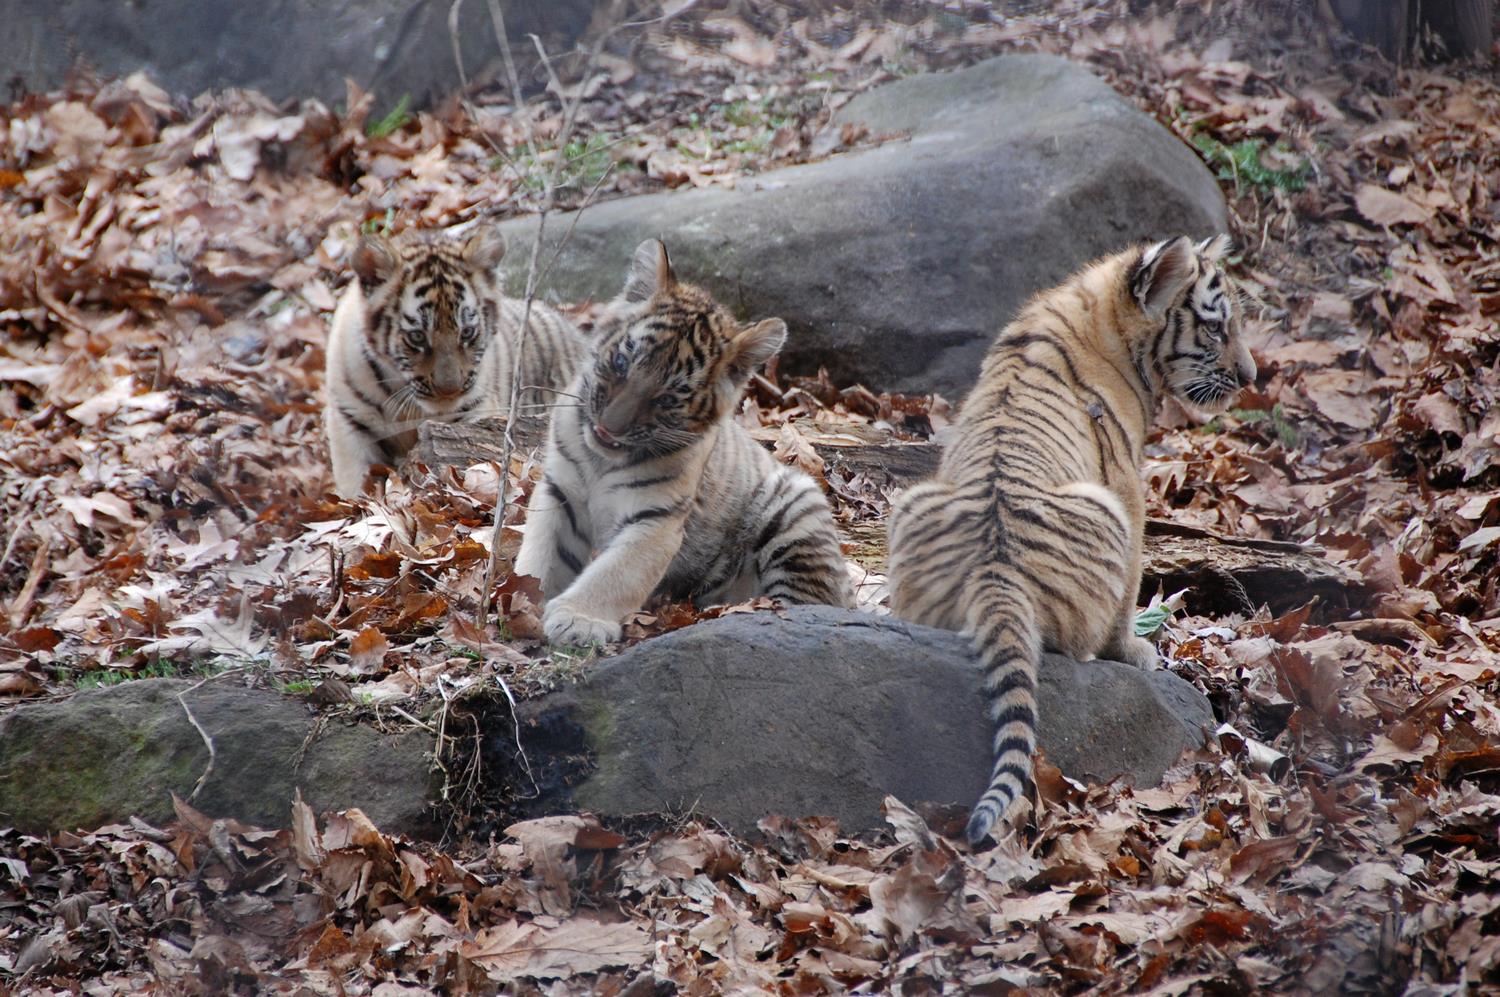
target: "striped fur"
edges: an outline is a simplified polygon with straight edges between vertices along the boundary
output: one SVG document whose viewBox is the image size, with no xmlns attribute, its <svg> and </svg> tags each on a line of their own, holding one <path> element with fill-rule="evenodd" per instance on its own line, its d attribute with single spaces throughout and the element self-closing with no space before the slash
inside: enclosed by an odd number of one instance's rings
<svg viewBox="0 0 1500 997">
<path fill-rule="evenodd" d="M 415 442 L 417 428 L 424 419 L 464 421 L 505 415 L 512 364 L 524 317 L 524 303 L 502 296 L 495 269 L 505 249 L 498 231 L 484 228 L 464 240 L 410 240 L 399 244 L 374 235 L 361 239 L 351 261 L 357 278 L 345 290 L 334 316 L 327 350 L 325 419 L 336 491 L 346 499 L 360 492 L 373 465 L 396 466 Z M 575 327 L 552 308 L 533 302 L 522 350 L 520 412 L 528 418 L 543 420 L 557 390 L 567 386 L 587 350 L 584 340 Z"/>
<path fill-rule="evenodd" d="M 1082 660 L 1102 656 L 1150 668 L 1157 660 L 1153 646 L 1133 634 L 1144 525 L 1144 494 L 1140 476 L 1143 446 L 1158 398 L 1168 392 L 1202 414 L 1223 410 L 1257 371 L 1241 335 L 1236 294 L 1219 263 L 1228 241 L 1221 237 L 1195 245 L 1185 238 L 1129 250 L 1090 265 L 1059 287 L 1033 298 L 1000 334 L 985 358 L 978 382 L 967 397 L 936 476 L 911 488 L 897 500 L 888 525 L 893 612 L 909 620 L 968 633 L 984 663 L 994 729 L 994 764 L 990 785 L 973 810 L 967 836 L 978 843 L 1028 789 L 1035 738 L 1035 676 L 1044 646 Z"/>
<path fill-rule="evenodd" d="M 732 417 L 752 371 L 779 350 L 787 330 L 777 318 L 743 328 L 702 289 L 676 281 L 662 243 L 651 239 L 638 248 L 623 294 L 610 304 L 592 355 L 571 387 L 581 406 L 559 409 L 551 426 L 543 480 L 532 495 L 517 571 L 539 578 L 547 598 L 543 626 L 553 643 L 600 643 L 619 639 L 622 621 L 656 593 L 705 605 L 767 595 L 790 602 L 852 605 L 852 593 L 829 507 L 817 484 L 804 473 L 776 462 Z"/>
</svg>

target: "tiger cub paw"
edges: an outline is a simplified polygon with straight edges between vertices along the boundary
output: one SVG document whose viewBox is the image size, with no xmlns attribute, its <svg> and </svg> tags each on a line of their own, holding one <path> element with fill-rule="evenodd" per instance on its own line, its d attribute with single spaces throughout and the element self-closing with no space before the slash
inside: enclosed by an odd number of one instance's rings
<svg viewBox="0 0 1500 997">
<path fill-rule="evenodd" d="M 543 613 L 543 628 L 549 642 L 554 645 L 596 645 L 619 641 L 623 632 L 619 622 L 590 615 L 558 598 L 549 603 Z"/>
<path fill-rule="evenodd" d="M 1144 670 L 1155 670 L 1163 667 L 1155 647 L 1150 641 L 1135 635 L 1130 635 L 1121 638 L 1117 646 L 1111 649 L 1104 657 L 1112 658 Z"/>
</svg>

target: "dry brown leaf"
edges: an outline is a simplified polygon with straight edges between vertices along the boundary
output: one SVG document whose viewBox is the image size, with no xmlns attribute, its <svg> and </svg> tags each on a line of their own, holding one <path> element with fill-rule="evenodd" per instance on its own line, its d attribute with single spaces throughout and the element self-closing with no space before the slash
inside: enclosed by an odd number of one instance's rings
<svg viewBox="0 0 1500 997">
<path fill-rule="evenodd" d="M 1356 207 L 1363 217 L 1375 224 L 1385 226 L 1398 225 L 1419 225 L 1431 220 L 1431 211 L 1398 193 L 1373 184 L 1366 184 L 1358 188 L 1355 197 Z"/>
<path fill-rule="evenodd" d="M 522 978 L 543 979 L 566 979 L 577 975 L 639 965 L 651 956 L 651 938 L 641 927 L 631 922 L 606 923 L 581 913 L 554 927 L 544 927 L 537 923 L 512 920 L 479 932 L 474 941 L 465 943 L 458 949 L 461 956 L 480 965 L 492 981 L 504 983 Z"/>
</svg>

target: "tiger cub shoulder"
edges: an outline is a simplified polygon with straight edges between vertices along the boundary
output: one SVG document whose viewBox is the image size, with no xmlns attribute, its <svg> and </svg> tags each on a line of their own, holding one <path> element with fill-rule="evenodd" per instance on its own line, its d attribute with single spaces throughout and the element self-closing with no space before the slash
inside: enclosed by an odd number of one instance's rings
<svg viewBox="0 0 1500 997">
<path fill-rule="evenodd" d="M 971 815 L 968 836 L 976 842 L 1023 796 L 1031 779 L 1036 720 L 1035 673 L 1044 647 L 1084 660 L 1101 656 L 1146 666 L 1156 662 L 1155 648 L 1132 632 L 1141 568 L 1145 500 L 1140 471 L 1149 424 L 1159 400 L 1169 394 L 1202 414 L 1222 411 L 1257 372 L 1243 336 L 1237 297 L 1221 262 L 1228 242 L 1221 237 L 1196 244 L 1185 238 L 1134 248 L 1104 259 L 1033 299 L 997 337 L 963 406 L 935 476 L 900 495 L 888 520 L 892 611 L 911 621 L 967 632 L 986 670 L 994 731 L 992 780 Z"/>
<path fill-rule="evenodd" d="M 512 362 L 524 332 L 518 413 L 540 420 L 551 407 L 555 392 L 567 386 L 587 349 L 576 327 L 555 310 L 534 301 L 527 321 L 523 303 L 503 296 L 496 268 L 504 252 L 504 241 L 496 229 L 484 227 L 466 238 L 363 236 L 351 254 L 354 275 L 335 309 L 326 352 L 325 420 L 336 493 L 347 498 L 360 493 L 374 465 L 396 466 L 415 442 L 419 423 L 428 419 L 456 422 L 504 415 L 508 407 Z"/>
<path fill-rule="evenodd" d="M 852 590 L 827 498 L 808 474 L 779 463 L 733 418 L 753 370 L 779 351 L 787 332 L 779 318 L 743 326 L 705 291 L 677 279 L 662 243 L 651 239 L 638 247 L 623 291 L 607 308 L 590 353 L 569 390 L 579 404 L 558 411 L 551 425 L 543 478 L 531 497 L 517 571 L 539 578 L 547 601 L 542 622 L 550 640 L 565 643 L 597 643 L 619 639 L 622 621 L 655 594 L 709 604 L 767 595 L 792 603 L 853 604 Z"/>
</svg>

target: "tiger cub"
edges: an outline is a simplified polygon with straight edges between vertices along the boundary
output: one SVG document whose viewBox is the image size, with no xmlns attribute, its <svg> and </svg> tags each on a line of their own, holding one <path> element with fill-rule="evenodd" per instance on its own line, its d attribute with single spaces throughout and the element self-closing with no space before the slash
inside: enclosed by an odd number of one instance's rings
<svg viewBox="0 0 1500 997">
<path fill-rule="evenodd" d="M 521 333 L 524 303 L 503 297 L 495 269 L 505 250 L 502 236 L 490 227 L 461 240 L 409 239 L 397 242 L 378 236 L 363 236 L 351 256 L 355 276 L 335 310 L 327 350 L 325 423 L 336 491 L 344 499 L 362 491 L 369 471 L 376 464 L 395 466 L 416 441 L 416 429 L 425 418 L 454 422 L 505 415 L 513 357 Z M 576 328 L 552 308 L 533 302 L 522 355 L 519 412 L 538 421 L 554 401 L 553 392 L 567 386 L 587 350 Z"/>
<path fill-rule="evenodd" d="M 934 477 L 900 495 L 889 519 L 891 610 L 907 620 L 968 633 L 984 665 L 995 733 L 991 783 L 972 811 L 966 835 L 977 844 L 1025 791 L 1031 777 L 1036 718 L 1034 687 L 1040 652 L 1044 646 L 1081 660 L 1099 656 L 1151 668 L 1157 652 L 1132 630 L 1141 569 L 1145 501 L 1141 475 L 1143 447 L 1157 400 L 1169 393 L 1200 414 L 1222 411 L 1257 370 L 1242 336 L 1236 294 L 1220 263 L 1229 241 L 1222 236 L 1195 245 L 1186 237 L 1126 251 L 1097 262 L 1029 302 L 991 345 Z"/>
<path fill-rule="evenodd" d="M 776 462 L 733 418 L 751 372 L 781 349 L 787 330 L 778 318 L 743 327 L 702 289 L 676 280 L 663 244 L 650 239 L 638 247 L 622 294 L 610 303 L 596 333 L 594 352 L 570 388 L 580 407 L 558 409 L 551 426 L 543 479 L 532 496 L 516 571 L 539 578 L 546 597 L 543 626 L 552 643 L 601 643 L 620 639 L 622 620 L 657 593 L 707 604 L 767 595 L 795 603 L 853 604 L 852 592 L 827 500 L 809 475 Z"/>
</svg>

